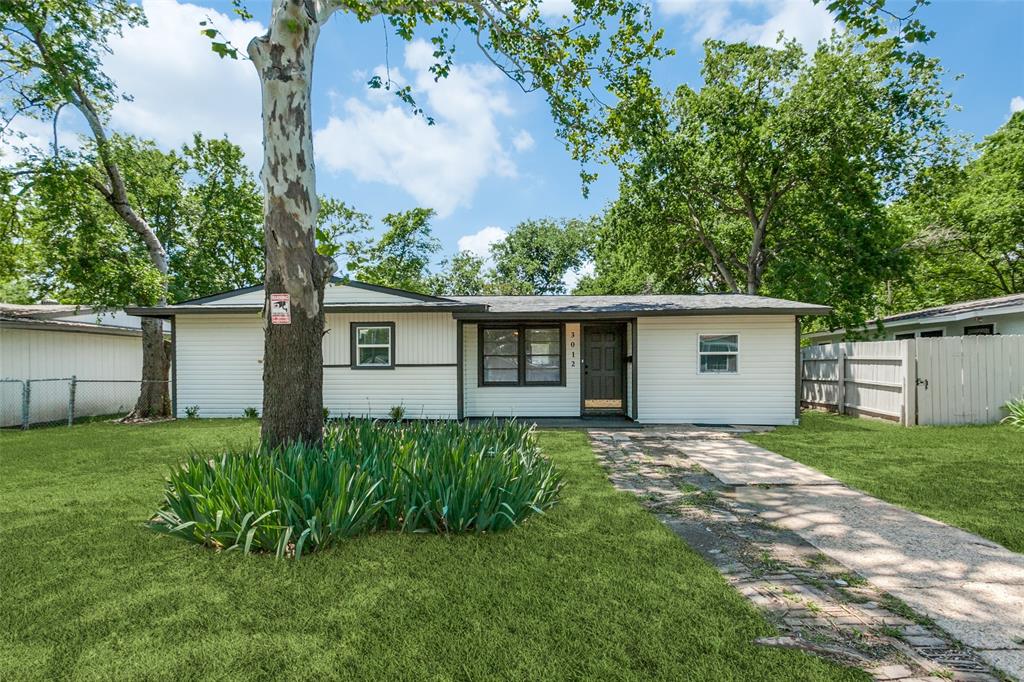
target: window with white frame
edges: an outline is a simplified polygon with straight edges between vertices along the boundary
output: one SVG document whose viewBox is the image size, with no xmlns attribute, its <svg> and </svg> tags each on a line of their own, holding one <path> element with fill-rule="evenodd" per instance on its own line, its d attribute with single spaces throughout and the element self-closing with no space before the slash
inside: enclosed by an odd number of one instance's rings
<svg viewBox="0 0 1024 682">
<path fill-rule="evenodd" d="M 700 334 L 698 347 L 699 373 L 736 373 L 738 369 L 738 334 Z"/>
<path fill-rule="evenodd" d="M 356 369 L 394 369 L 394 323 L 384 322 L 382 323 L 353 323 L 351 337 L 351 368 Z"/>
</svg>

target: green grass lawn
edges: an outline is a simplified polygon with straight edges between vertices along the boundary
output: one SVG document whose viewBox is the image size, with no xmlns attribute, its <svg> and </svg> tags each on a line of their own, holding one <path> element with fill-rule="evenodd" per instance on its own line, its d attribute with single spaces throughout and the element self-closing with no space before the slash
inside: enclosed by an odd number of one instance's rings
<svg viewBox="0 0 1024 682">
<path fill-rule="evenodd" d="M 858 489 L 925 515 L 979 534 L 1018 552 L 1024 552 L 1024 433 L 1007 425 L 902 427 L 893 423 L 808 411 L 803 413 L 801 426 L 780 428 L 772 432 L 748 436 L 751 442 L 816 468 Z"/>
<path fill-rule="evenodd" d="M 297 562 L 212 551 L 148 529 L 144 524 L 159 502 L 165 469 L 191 449 L 207 452 L 256 438 L 255 422 L 213 420 L 145 426 L 97 424 L 0 435 L 0 679 L 228 679 L 232 678 L 465 679 L 575 679 L 824 680 L 867 679 L 860 674 L 798 652 L 758 647 L 751 642 L 772 629 L 716 572 L 628 496 L 612 489 L 580 432 L 541 433 L 542 446 L 565 473 L 567 482 L 560 506 L 514 531 L 485 536 L 377 535 L 355 539 Z"/>
</svg>

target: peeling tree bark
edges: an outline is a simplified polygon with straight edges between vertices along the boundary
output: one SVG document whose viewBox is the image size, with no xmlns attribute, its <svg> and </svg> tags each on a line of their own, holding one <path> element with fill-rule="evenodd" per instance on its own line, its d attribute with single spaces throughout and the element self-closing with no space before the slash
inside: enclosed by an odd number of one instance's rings
<svg viewBox="0 0 1024 682">
<path fill-rule="evenodd" d="M 332 260 L 315 253 L 315 226 L 319 207 L 315 185 L 310 105 L 313 56 L 321 24 L 329 13 L 312 0 L 273 0 L 268 33 L 251 40 L 247 51 L 258 71 L 261 82 L 264 156 L 261 179 L 265 193 L 264 222 L 266 260 L 264 313 L 266 321 L 263 378 L 262 440 L 270 446 L 296 441 L 318 443 L 322 440 L 323 398 L 322 339 L 324 331 L 323 293 L 335 267 Z M 270 295 L 283 292 L 290 296 L 291 324 L 270 324 Z"/>
<path fill-rule="evenodd" d="M 115 212 L 139 237 L 145 245 L 151 264 L 163 277 L 163 290 L 157 305 L 166 305 L 168 265 L 167 253 L 155 232 L 145 219 L 135 211 L 129 199 L 128 192 L 118 165 L 110 155 L 109 140 L 94 102 L 80 82 L 63 64 L 53 59 L 44 31 L 41 26 L 32 32 L 31 37 L 38 50 L 46 69 L 55 80 L 67 84 L 63 92 L 68 102 L 78 110 L 85 119 L 96 145 L 104 180 L 93 180 L 93 186 Z M 169 343 L 165 343 L 162 320 L 144 319 L 142 323 L 143 346 L 142 375 L 139 397 L 128 419 L 162 417 L 169 416 L 171 408 L 169 395 L 168 376 L 170 361 Z"/>
</svg>

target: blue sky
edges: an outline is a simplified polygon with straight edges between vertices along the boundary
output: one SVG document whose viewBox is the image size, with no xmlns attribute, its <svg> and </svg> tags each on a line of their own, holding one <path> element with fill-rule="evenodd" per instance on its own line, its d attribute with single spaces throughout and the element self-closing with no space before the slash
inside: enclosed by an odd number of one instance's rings
<svg viewBox="0 0 1024 682">
<path fill-rule="evenodd" d="M 433 227 L 448 254 L 462 247 L 480 251 L 521 220 L 546 216 L 567 217 L 594 214 L 616 195 L 615 171 L 606 168 L 586 200 L 581 195 L 577 169 L 556 137 L 542 93 L 523 94 L 485 61 L 465 39 L 461 45 L 454 74 L 436 85 L 425 71 L 430 62 L 429 49 L 422 43 L 407 44 L 391 34 L 387 51 L 380 21 L 364 25 L 337 14 L 323 31 L 316 58 L 313 109 L 319 190 L 376 216 L 417 206 L 429 206 L 439 211 Z M 119 105 L 112 118 L 118 128 L 155 139 L 167 149 L 182 144 L 195 129 L 212 136 L 227 135 L 246 149 L 254 169 L 260 164 L 259 91 L 252 64 L 218 60 L 199 33 L 199 21 L 208 17 L 242 48 L 270 13 L 267 0 L 249 1 L 255 21 L 246 23 L 231 17 L 228 2 L 182 4 L 171 0 L 143 0 L 150 27 L 135 29 L 116 42 L 106 68 L 134 101 Z M 946 81 L 962 111 L 950 115 L 950 127 L 979 140 L 1007 120 L 1012 107 L 1024 108 L 1024 0 L 935 0 L 920 16 L 938 35 L 926 50 L 941 59 L 950 76 Z M 666 29 L 665 43 L 678 53 L 657 67 L 656 74 L 661 85 L 698 84 L 702 39 L 709 37 L 771 43 L 780 29 L 809 46 L 833 28 L 832 16 L 809 0 L 663 0 L 655 5 L 655 22 Z M 412 83 L 418 100 L 438 123 L 430 128 L 387 93 L 367 90 L 365 82 L 388 62 L 393 80 Z M 547 0 L 555 12 L 566 0 Z M 26 133 L 42 135 L 42 130 L 28 126 Z M 70 132 L 77 127 L 74 121 L 65 121 Z"/>
</svg>

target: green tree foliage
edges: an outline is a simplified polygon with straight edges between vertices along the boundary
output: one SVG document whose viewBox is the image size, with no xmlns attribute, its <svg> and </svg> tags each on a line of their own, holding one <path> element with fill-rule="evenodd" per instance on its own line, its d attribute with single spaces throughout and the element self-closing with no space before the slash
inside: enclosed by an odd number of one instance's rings
<svg viewBox="0 0 1024 682">
<path fill-rule="evenodd" d="M 183 214 L 167 238 L 171 272 L 170 295 L 173 300 L 179 301 L 261 283 L 263 266 L 262 194 L 255 178 L 245 163 L 243 149 L 226 139 L 207 139 L 196 133 L 191 145 L 183 146 L 181 157 L 188 170 L 182 181 L 185 186 Z"/>
<path fill-rule="evenodd" d="M 363 261 L 357 265 L 354 271 L 355 277 L 362 281 L 412 291 L 424 292 L 428 290 L 429 267 L 433 258 L 441 248 L 440 243 L 431 231 L 430 221 L 434 214 L 432 209 L 415 208 L 407 211 L 388 214 L 381 220 L 386 228 L 380 237 L 370 242 L 364 253 Z"/>
<path fill-rule="evenodd" d="M 585 287 L 661 291 L 728 291 L 791 297 L 836 305 L 836 318 L 845 322 L 863 317 L 880 282 L 900 267 L 898 231 L 892 229 L 883 209 L 923 167 L 947 151 L 942 117 L 949 101 L 939 84 L 939 67 L 933 59 L 908 67 L 886 42 L 864 43 L 836 35 L 807 56 L 795 41 L 773 48 L 709 41 L 705 47 L 702 89 L 680 86 L 670 98 L 648 83 L 637 83 L 632 97 L 620 103 L 611 121 L 618 150 L 623 156 L 620 198 L 603 224 L 596 254 L 597 274 Z M 624 277 L 608 268 L 626 265 Z"/>
<path fill-rule="evenodd" d="M 429 277 L 427 289 L 429 293 L 439 296 L 468 295 L 480 295 L 492 293 L 491 282 L 492 272 L 487 268 L 485 259 L 469 251 L 460 251 L 450 258 L 442 261 L 438 272 Z"/>
<path fill-rule="evenodd" d="M 886 312 L 1024 292 L 1024 112 L 1016 112 L 999 130 L 978 145 L 978 155 L 964 166 L 942 166 L 934 168 L 916 184 L 906 198 L 892 207 L 893 218 L 906 230 L 908 252 L 914 263 L 905 276 L 887 288 Z"/>
<path fill-rule="evenodd" d="M 540 219 L 524 221 L 511 230 L 506 238 L 492 245 L 491 252 L 494 263 L 491 288 L 498 294 L 560 294 L 566 291 L 563 279 L 568 271 L 578 269 L 587 260 L 591 226 L 587 221 Z"/>
<path fill-rule="evenodd" d="M 178 153 L 160 151 L 153 142 L 115 135 L 108 142 L 110 157 L 117 163 L 131 202 L 165 245 L 170 270 L 166 279 L 153 265 L 144 244 L 91 185 L 95 160 L 88 147 L 79 155 L 39 159 L 32 169 L 31 180 L 2 201 L 16 203 L 14 211 L 22 254 L 9 272 L 9 278 L 27 285 L 33 299 L 44 297 L 102 307 L 155 304 L 165 296 L 173 302 L 258 283 L 262 272 L 262 200 L 252 174 L 242 162 L 242 151 L 227 140 L 207 140 L 198 135 Z"/>
</svg>

